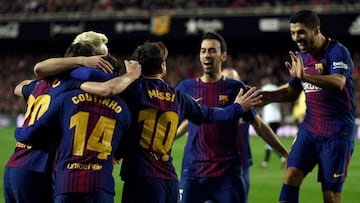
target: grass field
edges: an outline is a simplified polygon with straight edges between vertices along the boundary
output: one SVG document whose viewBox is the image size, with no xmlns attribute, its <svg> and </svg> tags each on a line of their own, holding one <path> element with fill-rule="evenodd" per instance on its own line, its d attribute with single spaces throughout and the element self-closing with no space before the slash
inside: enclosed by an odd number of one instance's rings
<svg viewBox="0 0 360 203">
<path fill-rule="evenodd" d="M 250 141 L 251 143 L 254 164 L 250 169 L 250 190 L 249 203 L 262 203 L 266 202 L 273 203 L 277 202 L 278 196 L 281 186 L 284 174 L 284 170 L 280 168 L 280 164 L 279 159 L 276 155 L 272 154 L 269 168 L 264 169 L 259 166 L 264 154 L 264 142 L 258 137 L 252 137 Z M 347 180 L 343 190 L 342 203 L 354 203 L 359 202 L 360 186 L 359 188 L 360 176 L 360 153 L 356 151 L 360 146 L 360 141 L 356 141 L 355 151 L 354 153 L 349 167 Z M 4 167 L 14 148 L 15 141 L 13 137 L 14 127 L 0 127 L 0 158 L 0 168 L 1 182 L 0 187 L 1 191 L 0 196 L 0 202 L 4 202 L 3 191 L 3 179 Z M 317 168 L 304 180 L 300 193 L 300 202 L 305 203 L 317 203 L 322 202 L 321 189 L 320 185 L 316 180 Z M 174 163 L 179 174 L 183 150 L 185 141 L 185 137 L 176 140 L 174 144 L 173 151 Z M 119 164 L 114 169 L 113 175 L 114 174 L 116 186 L 116 191 L 115 202 L 119 203 L 122 189 L 122 183 L 119 177 Z M 290 147 L 292 140 L 291 138 L 282 138 L 281 140 L 286 147 Z"/>
</svg>

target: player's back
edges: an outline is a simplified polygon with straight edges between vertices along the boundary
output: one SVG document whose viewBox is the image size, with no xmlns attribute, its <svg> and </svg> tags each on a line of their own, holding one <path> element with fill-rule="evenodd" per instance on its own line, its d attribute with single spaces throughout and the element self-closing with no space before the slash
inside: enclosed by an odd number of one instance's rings
<svg viewBox="0 0 360 203">
<path fill-rule="evenodd" d="M 49 127 L 33 140 L 29 143 L 23 143 L 17 142 L 14 153 L 7 164 L 7 167 L 25 168 L 34 171 L 44 173 L 52 171 L 53 164 L 56 144 L 59 138 L 60 132 L 54 124 L 54 128 Z M 27 109 L 25 114 L 23 127 L 31 126 L 38 120 L 48 111 L 52 110 L 52 101 L 60 94 L 66 90 L 78 88 L 81 82 L 80 81 L 67 78 L 60 78 L 62 79 L 43 80 L 37 81 L 36 85 L 24 86 L 23 91 L 24 98 L 27 98 Z M 48 123 L 51 127 L 55 121 Z"/>
<path fill-rule="evenodd" d="M 112 162 L 114 153 L 118 146 L 123 133 L 130 126 L 131 115 L 125 102 L 118 96 L 106 98 L 96 96 L 85 92 L 81 90 L 73 90 L 62 95 L 60 113 L 59 117 L 62 131 L 62 139 L 60 144 L 55 185 L 55 194 L 64 193 L 91 193 L 106 192 L 114 195 L 114 181 L 112 175 L 113 166 Z"/>
<path fill-rule="evenodd" d="M 175 90 L 162 80 L 140 78 L 131 85 L 123 97 L 127 102 L 132 114 L 132 124 L 126 144 L 128 146 L 125 152 L 121 171 L 121 175 L 124 180 L 133 177 L 153 177 L 172 180 L 176 180 L 177 178 L 174 167 L 172 163 L 171 150 L 179 121 L 179 116 L 177 112 L 178 107 L 175 98 Z"/>
</svg>

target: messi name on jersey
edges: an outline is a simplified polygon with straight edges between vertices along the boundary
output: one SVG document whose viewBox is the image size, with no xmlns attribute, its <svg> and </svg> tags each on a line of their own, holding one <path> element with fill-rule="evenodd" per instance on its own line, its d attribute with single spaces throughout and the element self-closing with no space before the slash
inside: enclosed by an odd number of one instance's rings
<svg viewBox="0 0 360 203">
<path fill-rule="evenodd" d="M 170 92 L 162 92 L 156 89 L 151 89 L 153 90 L 148 90 L 148 94 L 150 98 L 156 98 L 162 100 L 173 102 L 174 102 L 175 98 L 175 94 L 174 94 Z"/>
<path fill-rule="evenodd" d="M 74 96 L 72 97 L 72 101 L 74 104 L 78 104 L 81 102 L 95 102 L 106 106 L 114 111 L 114 112 L 119 113 L 122 111 L 122 108 L 114 99 L 108 98 L 99 97 L 88 93 L 81 93 L 76 96 Z"/>
</svg>

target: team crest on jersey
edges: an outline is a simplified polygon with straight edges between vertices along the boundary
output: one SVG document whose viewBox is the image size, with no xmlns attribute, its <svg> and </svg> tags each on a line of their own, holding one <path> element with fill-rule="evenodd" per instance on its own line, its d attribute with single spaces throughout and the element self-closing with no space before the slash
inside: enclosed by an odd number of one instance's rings
<svg viewBox="0 0 360 203">
<path fill-rule="evenodd" d="M 317 63 L 319 64 L 315 64 L 315 72 L 319 74 L 322 74 L 324 69 L 323 66 L 323 64 L 321 63 Z"/>
<path fill-rule="evenodd" d="M 219 103 L 222 105 L 227 105 L 229 103 L 229 99 L 228 95 L 219 95 Z"/>
</svg>

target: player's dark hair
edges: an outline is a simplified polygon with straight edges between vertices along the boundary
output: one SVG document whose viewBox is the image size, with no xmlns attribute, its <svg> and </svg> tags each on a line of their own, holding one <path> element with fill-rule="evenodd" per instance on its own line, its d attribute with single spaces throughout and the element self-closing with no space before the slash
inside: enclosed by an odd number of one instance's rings
<svg viewBox="0 0 360 203">
<path fill-rule="evenodd" d="M 146 76 L 150 75 L 155 74 L 161 73 L 161 67 L 162 63 L 166 61 L 168 55 L 168 51 L 165 45 L 161 42 L 150 42 L 148 41 L 143 44 L 137 47 L 135 51 L 133 52 L 132 57 L 133 58 L 138 61 L 142 68 L 142 74 Z"/>
<path fill-rule="evenodd" d="M 113 74 L 117 74 L 122 75 L 126 73 L 126 70 L 124 66 L 122 65 L 121 64 L 118 59 L 114 56 L 110 54 L 107 55 L 102 57 L 103 58 L 109 62 L 112 66 L 114 68 L 113 70 Z"/>
<path fill-rule="evenodd" d="M 202 38 L 201 42 L 204 40 L 210 40 L 208 39 L 213 40 L 211 39 L 216 40 L 220 42 L 221 53 L 227 52 L 227 44 L 223 37 L 219 34 L 215 32 L 208 32 L 204 34 Z"/>
<path fill-rule="evenodd" d="M 320 28 L 320 20 L 317 14 L 314 12 L 310 10 L 301 10 L 291 16 L 289 21 L 291 22 L 289 23 L 299 23 L 303 24 L 307 27 L 311 29 L 313 29 L 317 27 L 318 25 Z"/>
<path fill-rule="evenodd" d="M 97 50 L 95 46 L 89 43 L 74 43 L 76 44 L 71 44 L 67 49 L 65 53 L 64 57 L 68 57 L 83 56 L 92 56 L 97 55 Z"/>
</svg>

